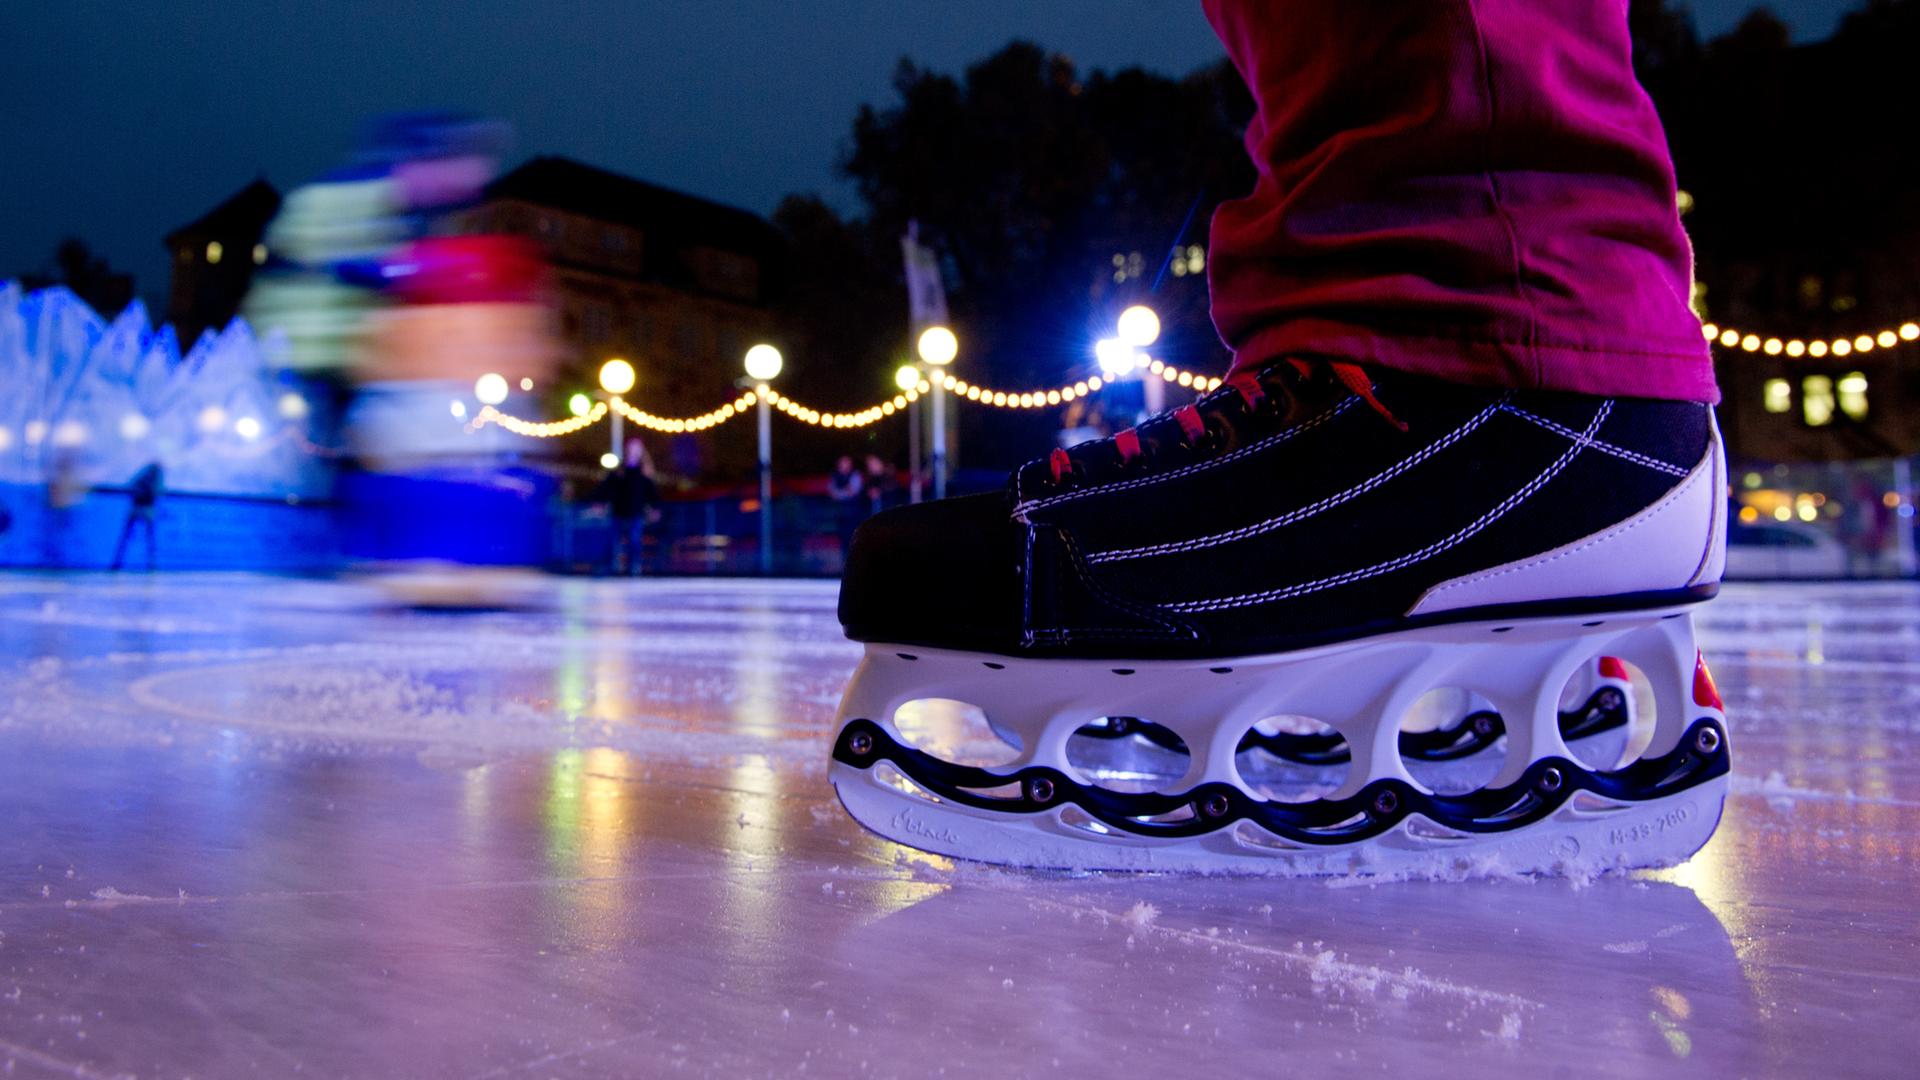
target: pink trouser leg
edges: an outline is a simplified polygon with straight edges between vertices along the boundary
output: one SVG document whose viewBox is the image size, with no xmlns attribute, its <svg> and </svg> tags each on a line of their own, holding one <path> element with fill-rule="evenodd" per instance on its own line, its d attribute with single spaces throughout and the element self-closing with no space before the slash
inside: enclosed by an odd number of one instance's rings
<svg viewBox="0 0 1920 1080">
<path fill-rule="evenodd" d="M 1222 205 L 1213 218 L 1209 264 L 1215 323 L 1242 368 L 1283 356 L 1324 356 L 1474 384 L 1703 401 L 1718 400 L 1708 349 L 1688 306 L 1692 254 L 1676 213 L 1673 169 L 1657 114 L 1632 72 L 1625 0 L 1204 0 L 1205 11 L 1259 105 L 1245 139 L 1259 176 L 1251 195 Z"/>
</svg>

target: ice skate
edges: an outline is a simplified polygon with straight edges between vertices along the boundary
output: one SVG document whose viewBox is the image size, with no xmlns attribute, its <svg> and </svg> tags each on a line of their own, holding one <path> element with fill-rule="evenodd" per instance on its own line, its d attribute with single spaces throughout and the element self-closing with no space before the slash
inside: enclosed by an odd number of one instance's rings
<svg viewBox="0 0 1920 1080">
<path fill-rule="evenodd" d="M 857 534 L 840 600 L 844 628 L 868 648 L 842 702 L 831 777 L 852 816 L 886 838 L 942 854 L 1012 865 L 1084 869 L 1174 869 L 1242 873 L 1452 872 L 1475 864 L 1519 871 L 1672 865 L 1699 849 L 1718 822 L 1728 767 L 1724 710 L 1694 643 L 1690 611 L 1717 591 L 1724 551 L 1724 461 L 1710 409 L 1704 404 L 1467 387 L 1352 366 L 1286 361 L 1234 379 L 1196 404 L 1018 469 L 1006 492 L 901 508 L 876 517 Z M 930 707 L 977 723 L 970 754 L 935 744 L 914 721 Z M 1635 718 L 1636 690 L 1653 715 Z"/>
</svg>

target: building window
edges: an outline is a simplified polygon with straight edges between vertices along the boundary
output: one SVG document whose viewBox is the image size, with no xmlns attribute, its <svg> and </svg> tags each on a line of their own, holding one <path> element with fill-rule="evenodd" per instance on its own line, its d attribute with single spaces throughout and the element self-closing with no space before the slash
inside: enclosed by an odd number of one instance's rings
<svg viewBox="0 0 1920 1080">
<path fill-rule="evenodd" d="M 1766 411 L 1770 413 L 1786 413 L 1792 410 L 1791 383 L 1785 378 L 1773 378 L 1765 381 L 1763 389 L 1763 400 Z"/>
<path fill-rule="evenodd" d="M 1843 376 L 1837 383 L 1838 405 L 1841 412 L 1851 419 L 1858 421 L 1866 418 L 1868 410 L 1868 381 L 1863 373 L 1856 371 Z"/>
<path fill-rule="evenodd" d="M 1833 381 L 1826 375 L 1810 375 L 1803 379 L 1801 388 L 1803 421 L 1809 426 L 1815 427 L 1828 425 L 1831 421 L 1835 406 Z"/>
<path fill-rule="evenodd" d="M 206 259 L 209 265 L 216 265 L 220 263 L 224 253 L 223 245 L 218 240 L 207 243 L 206 250 Z"/>
</svg>

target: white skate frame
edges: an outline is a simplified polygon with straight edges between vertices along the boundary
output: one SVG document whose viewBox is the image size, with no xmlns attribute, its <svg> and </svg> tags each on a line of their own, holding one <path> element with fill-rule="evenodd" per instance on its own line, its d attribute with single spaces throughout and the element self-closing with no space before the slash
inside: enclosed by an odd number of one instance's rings
<svg viewBox="0 0 1920 1080">
<path fill-rule="evenodd" d="M 1724 726 L 1724 711 L 1696 688 L 1697 653 L 1688 604 L 1642 610 L 1447 623 L 1284 653 L 1228 659 L 1138 661 L 1036 659 L 871 643 L 841 704 L 838 727 L 865 718 L 905 745 L 893 718 L 900 705 L 918 699 L 947 698 L 974 704 L 1021 740 L 1019 757 L 987 771 L 1008 777 L 1029 766 L 1050 767 L 1082 783 L 1092 783 L 1067 760 L 1067 741 L 1081 725 L 1110 714 L 1140 717 L 1173 730 L 1192 751 L 1188 774 L 1162 790 L 1181 793 L 1205 783 L 1229 784 L 1259 802 L 1234 761 L 1240 738 L 1256 721 L 1279 714 L 1307 715 L 1328 723 L 1346 739 L 1353 755 L 1346 780 L 1330 798 L 1343 799 L 1384 778 L 1419 787 L 1398 754 L 1400 718 L 1423 694 L 1436 687 L 1458 687 L 1484 698 L 1507 719 L 1507 755 L 1489 787 L 1511 785 L 1542 757 L 1573 758 L 1560 733 L 1558 705 L 1568 680 L 1606 654 L 1637 666 L 1652 683 L 1656 721 L 1645 758 L 1674 751 L 1692 722 L 1708 717 Z M 1475 865 L 1535 873 L 1669 865 L 1685 860 L 1712 836 L 1726 792 L 1725 775 L 1660 798 L 1626 802 L 1579 791 L 1542 820 L 1504 832 L 1457 833 L 1416 813 L 1369 840 L 1301 844 L 1247 821 L 1191 837 L 1143 836 L 1103 826 L 1067 803 L 1029 814 L 999 811 L 941 799 L 882 762 L 863 768 L 835 759 L 830 777 L 850 815 L 885 838 L 941 854 L 1011 865 L 1082 870 L 1159 870 L 1273 874 L 1453 874 Z"/>
</svg>

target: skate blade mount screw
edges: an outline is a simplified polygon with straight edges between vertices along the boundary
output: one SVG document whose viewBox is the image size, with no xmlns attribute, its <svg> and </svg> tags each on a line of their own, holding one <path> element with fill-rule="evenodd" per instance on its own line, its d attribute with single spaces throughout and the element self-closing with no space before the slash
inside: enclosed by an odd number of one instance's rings
<svg viewBox="0 0 1920 1080">
<path fill-rule="evenodd" d="M 1473 729 L 1478 736 L 1485 737 L 1493 736 L 1495 729 L 1495 719 L 1490 716 L 1482 715 L 1474 719 Z"/>
<path fill-rule="evenodd" d="M 1696 749 L 1703 755 L 1710 755 L 1716 752 L 1720 746 L 1721 740 L 1718 730 L 1710 726 L 1701 729 L 1697 734 L 1695 740 Z"/>
<path fill-rule="evenodd" d="M 1202 813 L 1209 818 L 1222 818 L 1231 810 L 1231 800 L 1223 793 L 1214 793 L 1203 800 L 1201 806 Z"/>
<path fill-rule="evenodd" d="M 1028 782 L 1028 797 L 1035 802 L 1042 803 L 1050 802 L 1053 798 L 1055 791 L 1053 782 L 1041 776 Z"/>
<path fill-rule="evenodd" d="M 1557 792 L 1563 786 L 1564 778 L 1560 770 L 1555 767 L 1549 767 L 1541 773 L 1537 783 L 1538 788 L 1542 793 L 1551 794 Z"/>
<path fill-rule="evenodd" d="M 1376 813 L 1381 816 L 1387 816 L 1392 814 L 1399 808 L 1399 797 L 1393 790 L 1386 790 L 1379 793 L 1374 799 L 1373 806 Z"/>
<path fill-rule="evenodd" d="M 1601 710 L 1610 712 L 1621 708 L 1625 702 L 1618 689 L 1608 688 L 1601 690 L 1596 703 Z"/>
<path fill-rule="evenodd" d="M 863 731 L 854 733 L 848 740 L 848 749 L 856 756 L 865 756 L 873 750 L 873 739 L 871 734 Z"/>
</svg>

